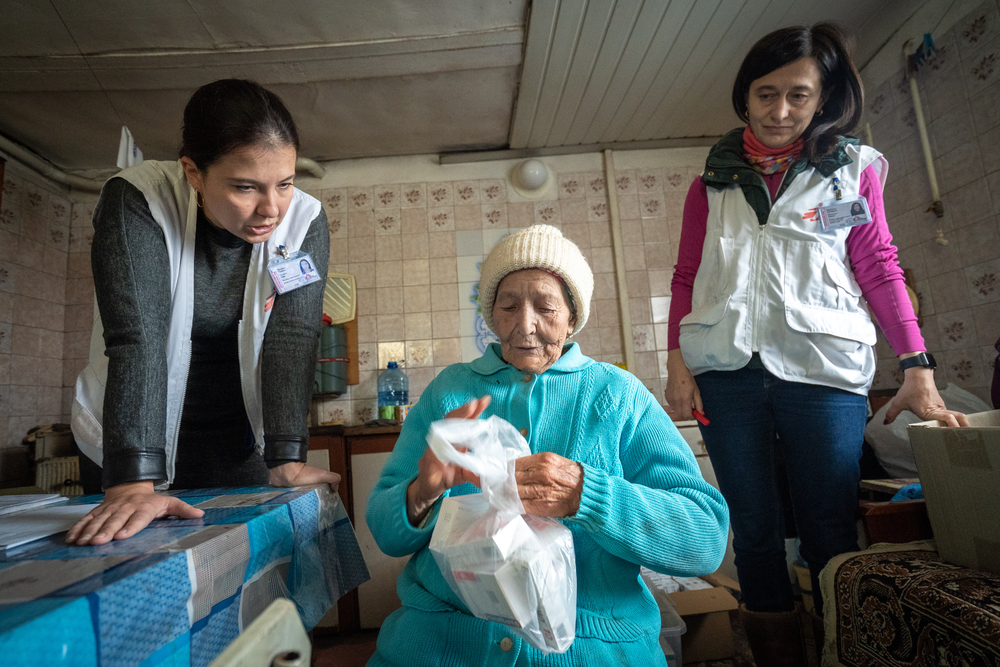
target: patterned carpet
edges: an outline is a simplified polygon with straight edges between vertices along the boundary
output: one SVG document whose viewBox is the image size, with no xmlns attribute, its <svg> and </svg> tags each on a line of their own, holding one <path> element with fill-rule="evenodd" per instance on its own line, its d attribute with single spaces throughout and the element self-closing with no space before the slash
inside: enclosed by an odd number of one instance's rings
<svg viewBox="0 0 1000 667">
<path fill-rule="evenodd" d="M 835 619 L 828 619 L 828 635 L 833 622 L 838 629 L 836 638 L 826 650 L 836 652 L 841 664 L 847 667 L 891 667 L 915 665 L 931 665 L 973 667 L 1000 667 L 1000 575 L 965 568 L 943 561 L 935 551 L 909 548 L 842 557 L 831 562 L 826 572 L 835 572 L 832 583 L 837 602 Z M 824 576 L 824 592 L 830 596 L 828 579 Z"/>
</svg>

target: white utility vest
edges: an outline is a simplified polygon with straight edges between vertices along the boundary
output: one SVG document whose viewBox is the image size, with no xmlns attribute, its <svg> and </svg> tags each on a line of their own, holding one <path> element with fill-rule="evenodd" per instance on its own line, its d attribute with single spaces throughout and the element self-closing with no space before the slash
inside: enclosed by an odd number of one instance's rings
<svg viewBox="0 0 1000 667">
<path fill-rule="evenodd" d="M 177 443 L 191 355 L 191 334 L 194 305 L 194 276 L 197 206 L 194 191 L 187 182 L 179 162 L 146 161 L 117 174 L 143 192 L 153 217 L 163 230 L 170 265 L 171 317 L 167 341 L 167 366 L 166 455 L 168 483 L 174 478 Z M 267 241 L 253 246 L 244 295 L 242 319 L 239 324 L 239 354 L 244 404 L 254 434 L 257 452 L 263 452 L 264 440 L 260 369 L 262 344 L 276 291 L 267 269 L 268 260 L 280 255 L 277 247 L 283 244 L 290 253 L 298 250 L 321 206 L 318 200 L 296 189 L 285 216 Z M 71 420 L 73 434 L 82 452 L 100 465 L 102 461 L 104 396 L 108 370 L 101 318 L 96 306 L 88 366 L 78 376 Z"/>
<path fill-rule="evenodd" d="M 847 257 L 846 241 L 850 228 L 825 233 L 820 227 L 817 205 L 835 198 L 833 177 L 839 178 L 844 199 L 858 194 L 862 171 L 872 164 L 884 188 L 888 166 L 882 155 L 870 147 L 849 145 L 845 148 L 852 161 L 827 178 L 811 166 L 798 174 L 772 207 L 766 226 L 758 224 L 758 218 L 737 184 L 721 189 L 707 187 L 709 213 L 701 263 L 693 285 L 692 311 L 680 321 L 680 347 L 686 365 L 694 375 L 713 370 L 737 370 L 749 363 L 753 352 L 758 352 L 766 369 L 783 380 L 829 386 L 860 394 L 866 394 L 875 372 L 875 330 Z"/>
</svg>

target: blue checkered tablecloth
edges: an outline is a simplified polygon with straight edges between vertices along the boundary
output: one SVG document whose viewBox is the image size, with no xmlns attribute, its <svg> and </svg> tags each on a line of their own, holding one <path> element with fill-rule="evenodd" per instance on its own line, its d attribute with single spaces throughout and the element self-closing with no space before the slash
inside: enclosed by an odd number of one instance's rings
<svg viewBox="0 0 1000 667">
<path fill-rule="evenodd" d="M 206 513 L 198 520 L 160 519 L 129 539 L 99 546 L 81 547 L 64 545 L 65 532 L 0 554 L 0 661 L 8 665 L 145 666 L 200 666 L 207 665 L 274 600 L 282 596 L 295 602 L 305 627 L 310 630 L 342 595 L 370 578 L 352 526 L 337 495 L 324 486 L 287 489 L 264 487 L 170 491 Z M 70 499 L 72 504 L 100 503 L 101 495 Z"/>
</svg>

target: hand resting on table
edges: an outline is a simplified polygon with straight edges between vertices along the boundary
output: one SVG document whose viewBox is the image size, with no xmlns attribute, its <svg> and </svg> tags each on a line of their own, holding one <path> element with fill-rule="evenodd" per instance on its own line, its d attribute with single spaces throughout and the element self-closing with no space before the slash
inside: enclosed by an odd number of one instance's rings
<svg viewBox="0 0 1000 667">
<path fill-rule="evenodd" d="M 185 519 L 196 519 L 204 516 L 204 511 L 193 507 L 178 498 L 155 493 L 153 481 L 141 481 L 116 485 L 106 490 L 104 500 L 71 528 L 66 537 L 66 543 L 80 546 L 104 544 L 113 540 L 121 540 L 130 537 L 145 528 L 152 520 L 169 516 L 175 516 Z M 300 462 L 291 462 L 271 469 L 269 481 L 272 486 L 287 487 L 326 483 L 330 485 L 332 491 L 336 492 L 340 479 L 339 474 L 312 467 Z"/>
</svg>

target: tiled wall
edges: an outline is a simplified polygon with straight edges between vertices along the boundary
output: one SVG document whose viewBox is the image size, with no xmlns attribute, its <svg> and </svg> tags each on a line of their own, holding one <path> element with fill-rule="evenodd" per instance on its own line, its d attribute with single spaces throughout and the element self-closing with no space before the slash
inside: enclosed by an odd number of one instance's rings
<svg viewBox="0 0 1000 667">
<path fill-rule="evenodd" d="M 18 171 L 14 165 L 7 165 L 3 182 L 3 194 L 0 206 L 0 448 L 19 444 L 29 429 L 37 425 L 63 421 L 66 413 L 63 386 L 63 361 L 67 263 L 70 240 L 71 204 L 64 194 L 41 178 Z"/>
<path fill-rule="evenodd" d="M 596 155 L 544 159 L 553 173 L 553 185 L 541 201 L 526 201 L 509 185 L 509 171 L 516 162 L 476 167 L 492 177 L 473 180 L 443 180 L 464 167 L 423 167 L 415 171 L 428 179 L 413 182 L 357 184 L 364 180 L 391 180 L 393 172 L 406 169 L 387 160 L 385 168 L 365 170 L 351 185 L 310 190 L 325 205 L 331 228 L 331 271 L 352 273 L 357 279 L 361 382 L 339 399 L 316 401 L 312 419 L 318 423 L 340 422 L 358 424 L 376 416 L 378 371 L 391 359 L 405 359 L 412 404 L 435 375 L 451 363 L 476 359 L 491 336 L 476 315 L 475 287 L 480 275 L 478 266 L 500 238 L 532 223 L 554 224 L 579 246 L 595 273 L 595 288 L 588 325 L 575 338 L 585 354 L 603 362 L 621 363 L 624 359 L 608 197 L 600 156 Z M 707 148 L 616 153 L 615 183 L 636 355 L 635 372 L 661 403 L 666 373 L 666 330 L 672 272 L 676 260 L 683 204 L 690 182 L 700 173 Z"/>
<path fill-rule="evenodd" d="M 667 331 L 670 302 L 670 284 L 677 259 L 684 201 L 690 184 L 702 171 L 703 155 L 696 160 L 690 158 L 687 163 L 665 167 L 647 166 L 633 169 L 625 167 L 616 170 L 616 189 L 623 244 L 633 340 L 636 355 L 634 372 L 662 404 L 666 379 Z"/>
<path fill-rule="evenodd" d="M 996 353 L 992 346 L 1000 335 L 1000 155 L 1000 15 L 996 1 L 989 0 L 942 34 L 933 36 L 938 51 L 919 69 L 918 83 L 945 214 L 941 220 L 927 211 L 931 196 L 910 89 L 902 68 L 883 83 L 867 91 L 865 119 L 870 122 L 874 146 L 885 154 L 890 164 L 885 196 L 886 212 L 902 266 L 913 273 L 921 305 L 922 331 L 929 349 L 939 359 L 938 384 L 949 381 L 988 399 L 988 386 Z M 877 349 L 879 360 L 873 389 L 897 388 L 903 379 L 892 351 L 880 333 Z M 939 228 L 947 245 L 936 242 Z"/>
<path fill-rule="evenodd" d="M 310 192 L 324 203 L 331 230 L 331 271 L 354 274 L 357 288 L 360 382 L 339 399 L 317 401 L 312 419 L 320 423 L 338 422 L 358 424 L 374 418 L 377 407 L 377 374 L 391 360 L 404 360 L 413 404 L 433 377 L 449 364 L 476 359 L 493 337 L 477 314 L 476 288 L 479 278 L 479 264 L 500 239 L 515 230 L 537 223 L 552 224 L 577 243 L 595 270 L 595 290 L 589 322 L 577 339 L 588 355 L 614 363 L 623 360 L 604 176 L 600 171 L 563 173 L 544 200 L 530 202 L 515 194 L 506 178 L 446 181 L 436 180 L 321 189 Z"/>
</svg>

